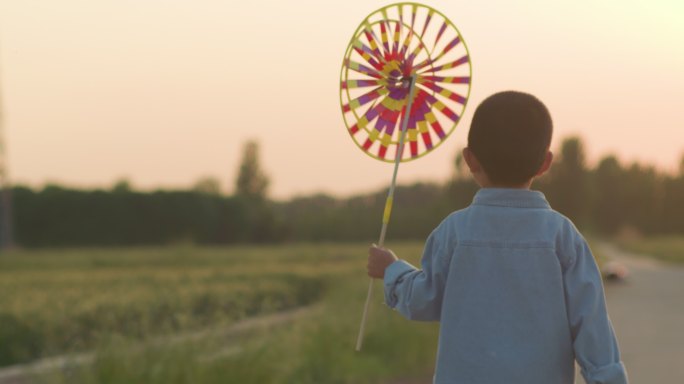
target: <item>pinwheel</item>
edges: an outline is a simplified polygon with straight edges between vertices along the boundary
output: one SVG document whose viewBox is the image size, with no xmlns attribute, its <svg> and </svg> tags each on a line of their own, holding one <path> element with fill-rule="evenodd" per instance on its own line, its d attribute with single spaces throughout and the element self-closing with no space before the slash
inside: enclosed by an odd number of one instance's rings
<svg viewBox="0 0 684 384">
<path fill-rule="evenodd" d="M 446 140 L 458 124 L 466 106 L 470 92 L 472 70 L 468 49 L 458 29 L 440 12 L 427 6 L 415 3 L 397 3 L 379 9 L 364 19 L 354 33 L 345 54 L 341 71 L 340 101 L 345 125 L 355 144 L 366 154 L 376 159 L 395 164 L 384 212 L 378 245 L 383 246 L 391 211 L 399 163 L 416 159 L 429 153 Z M 371 278 L 356 347 L 357 352 L 361 349 L 373 284 Z"/>
</svg>

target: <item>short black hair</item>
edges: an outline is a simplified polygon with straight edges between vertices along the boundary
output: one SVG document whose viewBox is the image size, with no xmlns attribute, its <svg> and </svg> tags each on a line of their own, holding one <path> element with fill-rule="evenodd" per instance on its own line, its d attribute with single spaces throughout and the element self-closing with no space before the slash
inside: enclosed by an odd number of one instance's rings
<svg viewBox="0 0 684 384">
<path fill-rule="evenodd" d="M 490 96 L 477 107 L 473 117 L 468 137 L 468 147 L 478 160 L 491 182 L 496 185 L 512 186 L 524 183 L 533 178 L 543 163 L 551 141 L 553 126 L 549 111 L 542 102 L 530 94 L 514 91 L 505 91 Z"/>
</svg>

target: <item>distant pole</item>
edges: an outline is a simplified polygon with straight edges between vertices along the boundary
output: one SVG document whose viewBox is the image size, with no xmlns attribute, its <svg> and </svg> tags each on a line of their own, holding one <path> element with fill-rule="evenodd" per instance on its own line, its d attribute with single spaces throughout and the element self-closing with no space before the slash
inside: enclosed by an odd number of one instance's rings
<svg viewBox="0 0 684 384">
<path fill-rule="evenodd" d="M 13 248 L 12 211 L 11 184 L 8 176 L 6 154 L 6 146 L 4 138 L 5 126 L 4 104 L 3 106 L 2 68 L 0 59 L 0 250 L 7 250 Z"/>
</svg>

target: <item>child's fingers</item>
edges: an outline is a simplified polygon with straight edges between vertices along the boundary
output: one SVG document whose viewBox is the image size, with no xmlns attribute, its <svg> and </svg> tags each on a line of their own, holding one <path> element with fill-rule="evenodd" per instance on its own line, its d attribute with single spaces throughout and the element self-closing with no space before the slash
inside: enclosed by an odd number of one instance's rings
<svg viewBox="0 0 684 384">
<path fill-rule="evenodd" d="M 378 246 L 377 244 L 373 243 L 370 248 L 370 249 L 375 250 L 386 250 L 386 248 Z"/>
<path fill-rule="evenodd" d="M 380 257 L 383 253 L 384 251 L 385 250 L 376 246 L 374 246 L 369 249 L 369 256 L 372 257 Z"/>
<path fill-rule="evenodd" d="M 376 244 L 372 244 L 370 248 L 369 249 L 369 255 L 371 255 L 376 254 L 379 249 L 380 251 L 380 249 Z"/>
</svg>

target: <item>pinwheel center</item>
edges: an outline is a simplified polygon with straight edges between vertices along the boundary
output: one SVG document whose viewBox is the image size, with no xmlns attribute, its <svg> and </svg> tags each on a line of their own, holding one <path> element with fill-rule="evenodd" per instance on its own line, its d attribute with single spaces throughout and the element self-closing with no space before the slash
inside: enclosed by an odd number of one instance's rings
<svg viewBox="0 0 684 384">
<path fill-rule="evenodd" d="M 402 78 L 402 72 L 401 63 L 397 60 L 392 60 L 383 65 L 383 72 L 387 78 L 391 81 L 396 81 Z"/>
<path fill-rule="evenodd" d="M 413 71 L 407 69 L 403 62 L 399 60 L 391 60 L 384 65 L 382 71 L 386 77 L 387 81 L 389 87 L 394 88 L 407 89 L 410 85 L 410 79 L 413 74 Z"/>
</svg>

